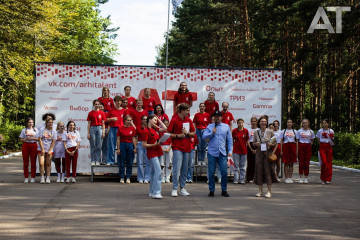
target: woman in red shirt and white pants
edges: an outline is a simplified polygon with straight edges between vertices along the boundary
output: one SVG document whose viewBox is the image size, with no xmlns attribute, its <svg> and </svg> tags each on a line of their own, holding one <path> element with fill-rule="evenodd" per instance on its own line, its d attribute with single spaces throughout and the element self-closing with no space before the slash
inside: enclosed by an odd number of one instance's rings
<svg viewBox="0 0 360 240">
<path fill-rule="evenodd" d="M 247 164 L 247 143 L 249 139 L 249 131 L 245 128 L 244 127 L 244 120 L 240 118 L 240 119 L 237 120 L 238 128 L 237 128 L 232 131 L 233 145 L 233 158 L 235 167 L 234 178 L 234 184 L 240 183 L 241 184 L 245 184 L 245 180 Z"/>
</svg>

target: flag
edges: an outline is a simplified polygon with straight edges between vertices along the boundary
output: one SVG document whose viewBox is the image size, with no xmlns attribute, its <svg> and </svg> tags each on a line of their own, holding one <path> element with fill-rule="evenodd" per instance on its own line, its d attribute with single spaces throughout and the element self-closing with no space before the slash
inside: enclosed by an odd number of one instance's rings
<svg viewBox="0 0 360 240">
<path fill-rule="evenodd" d="M 173 9 L 172 14 L 175 15 L 177 7 L 184 1 L 182 0 L 172 0 Z"/>
</svg>

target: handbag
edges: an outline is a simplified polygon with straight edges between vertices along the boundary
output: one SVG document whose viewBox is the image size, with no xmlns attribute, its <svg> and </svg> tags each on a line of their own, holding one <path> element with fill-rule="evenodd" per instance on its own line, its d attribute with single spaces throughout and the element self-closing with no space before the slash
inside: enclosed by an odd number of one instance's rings
<svg viewBox="0 0 360 240">
<path fill-rule="evenodd" d="M 272 154 L 269 156 L 268 157 L 268 161 L 271 162 L 276 162 L 277 161 L 277 157 L 276 154 L 272 153 L 274 154 Z"/>
</svg>

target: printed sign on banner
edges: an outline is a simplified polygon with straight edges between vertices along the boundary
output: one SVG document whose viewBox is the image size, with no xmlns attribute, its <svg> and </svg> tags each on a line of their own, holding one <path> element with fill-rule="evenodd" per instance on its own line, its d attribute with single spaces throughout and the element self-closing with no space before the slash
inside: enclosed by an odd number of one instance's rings
<svg viewBox="0 0 360 240">
<path fill-rule="evenodd" d="M 126 66 L 100 66 L 45 63 L 36 63 L 36 125 L 40 126 L 42 122 L 41 117 L 44 113 L 51 112 L 56 115 L 56 123 L 61 120 L 66 124 L 71 120 L 75 122 L 82 139 L 80 146 L 78 162 L 78 173 L 90 173 L 90 145 L 87 139 L 87 115 L 92 109 L 92 101 L 100 97 L 104 86 L 109 88 L 111 97 L 124 94 L 123 86 L 132 86 L 131 95 L 136 98 L 143 96 L 143 88 L 151 88 L 151 96 L 155 98 L 156 104 L 161 103 L 164 107 L 166 99 L 166 107 L 165 111 L 170 118 L 174 112 L 173 100 L 181 82 L 186 82 L 189 90 L 193 97 L 193 105 L 190 112 L 192 118 L 199 108 L 199 104 L 207 100 L 208 92 L 214 92 L 216 100 L 219 104 L 221 109 L 221 102 L 229 102 L 229 110 L 233 115 L 235 119 L 241 118 L 245 119 L 245 127 L 250 128 L 250 117 L 258 117 L 265 114 L 269 116 L 269 121 L 281 120 L 281 112 L 282 74 L 281 70 L 259 70 L 200 68 L 168 68 L 167 89 L 165 89 L 165 68 L 161 67 Z"/>
</svg>

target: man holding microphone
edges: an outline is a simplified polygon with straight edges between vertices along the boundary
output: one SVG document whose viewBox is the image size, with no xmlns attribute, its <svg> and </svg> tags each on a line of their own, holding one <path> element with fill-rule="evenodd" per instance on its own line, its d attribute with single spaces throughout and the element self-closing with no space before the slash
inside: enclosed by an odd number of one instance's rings
<svg viewBox="0 0 360 240">
<path fill-rule="evenodd" d="M 227 158 L 232 156 L 233 142 L 230 128 L 228 124 L 222 123 L 222 113 L 219 111 L 217 111 L 213 114 L 215 122 L 208 125 L 203 134 L 203 140 L 209 139 L 208 150 L 207 156 L 208 156 L 209 187 L 210 192 L 208 196 L 213 198 L 215 189 L 215 180 L 214 175 L 215 173 L 216 163 L 218 163 L 221 173 L 221 187 L 222 191 L 221 195 L 225 197 L 229 197 L 229 194 L 227 192 L 227 183 L 228 179 L 227 174 Z"/>
</svg>

